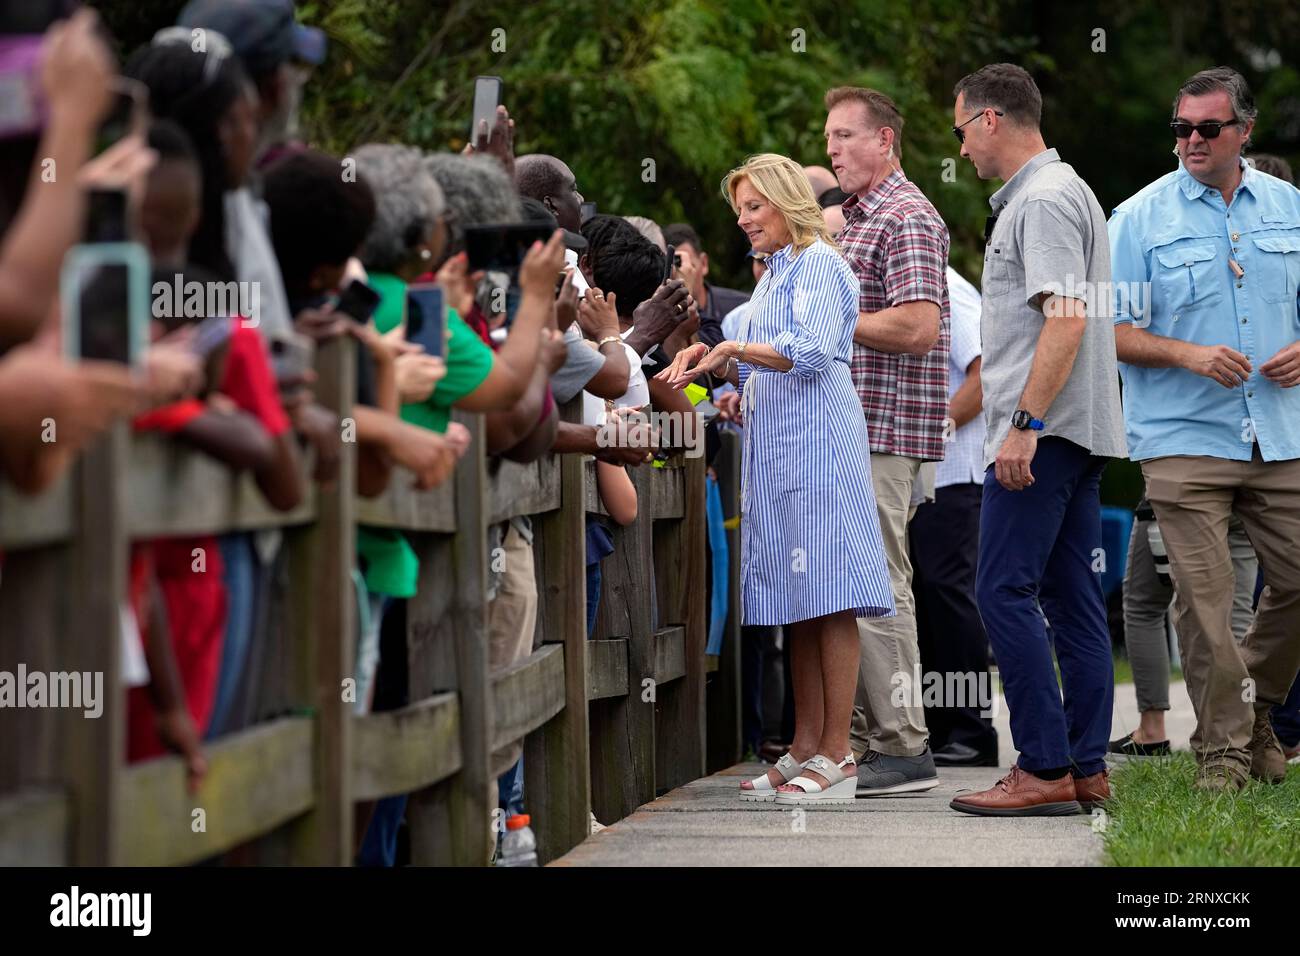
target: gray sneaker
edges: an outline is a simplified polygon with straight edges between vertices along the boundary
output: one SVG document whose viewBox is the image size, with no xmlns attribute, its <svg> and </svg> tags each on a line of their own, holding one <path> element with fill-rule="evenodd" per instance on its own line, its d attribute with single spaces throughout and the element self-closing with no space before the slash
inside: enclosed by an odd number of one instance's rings
<svg viewBox="0 0 1300 956">
<path fill-rule="evenodd" d="M 869 750 L 863 756 L 858 766 L 856 796 L 863 797 L 925 791 L 937 787 L 939 780 L 930 749 L 928 747 L 923 754 L 915 756 L 892 756 Z"/>
</svg>

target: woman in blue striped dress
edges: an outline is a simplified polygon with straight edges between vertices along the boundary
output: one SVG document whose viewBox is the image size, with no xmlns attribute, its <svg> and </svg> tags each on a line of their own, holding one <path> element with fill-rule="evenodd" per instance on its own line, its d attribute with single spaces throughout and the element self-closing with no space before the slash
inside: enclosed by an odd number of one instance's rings
<svg viewBox="0 0 1300 956">
<path fill-rule="evenodd" d="M 761 153 L 727 175 L 722 188 L 756 254 L 766 255 L 768 269 L 755 291 L 737 341 L 684 348 L 658 377 L 681 388 L 705 371 L 728 378 L 741 388 L 745 438 L 742 474 L 742 622 L 747 625 L 787 625 L 797 722 L 791 750 L 765 775 L 742 784 L 741 799 L 753 801 L 852 803 L 857 773 L 848 739 L 859 664 L 859 641 L 855 616 L 892 616 L 894 608 L 870 475 L 870 456 L 864 415 L 848 369 L 858 310 L 858 281 L 827 233 L 820 210 L 801 168 L 787 157 Z"/>
</svg>

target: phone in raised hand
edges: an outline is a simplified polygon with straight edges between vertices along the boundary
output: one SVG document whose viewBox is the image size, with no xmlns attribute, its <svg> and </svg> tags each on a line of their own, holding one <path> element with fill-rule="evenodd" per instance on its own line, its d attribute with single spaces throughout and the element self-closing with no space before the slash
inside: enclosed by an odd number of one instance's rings
<svg viewBox="0 0 1300 956">
<path fill-rule="evenodd" d="M 473 145 L 477 143 L 482 121 L 486 121 L 488 141 L 491 142 L 496 116 L 497 108 L 501 101 L 502 81 L 498 76 L 480 75 L 475 80 L 472 120 L 469 142 Z"/>
<path fill-rule="evenodd" d="M 444 344 L 447 325 L 446 305 L 442 288 L 435 283 L 415 283 L 407 287 L 407 315 L 406 340 L 423 346 L 424 354 L 444 358 Z"/>
</svg>

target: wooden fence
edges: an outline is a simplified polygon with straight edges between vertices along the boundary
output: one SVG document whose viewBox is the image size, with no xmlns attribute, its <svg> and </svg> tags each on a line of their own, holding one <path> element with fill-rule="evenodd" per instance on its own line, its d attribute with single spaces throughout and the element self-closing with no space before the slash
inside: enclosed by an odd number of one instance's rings
<svg viewBox="0 0 1300 956">
<path fill-rule="evenodd" d="M 731 611 L 721 656 L 705 658 L 708 623 L 704 464 L 699 456 L 630 470 L 639 496 L 638 520 L 615 533 L 616 552 L 607 559 L 596 640 L 586 640 L 584 513 L 600 511 L 591 464 L 576 455 L 547 457 L 529 467 L 506 462 L 489 477 L 481 416 L 458 416 L 473 434 L 471 449 L 445 486 L 421 494 L 397 471 L 386 494 L 372 500 L 355 498 L 353 447 L 346 444 L 338 482 L 330 490 L 314 486 L 291 514 L 270 510 L 250 480 L 158 436 L 132 435 L 121 425 L 87 453 L 61 484 L 33 499 L 0 486 L 0 671 L 103 673 L 103 715 L 53 708 L 0 710 L 0 864 L 176 865 L 193 863 L 245 845 L 242 858 L 264 863 L 348 865 L 354 856 L 354 803 L 405 792 L 413 864 L 480 865 L 496 821 L 493 752 L 525 739 L 526 803 L 545 863 L 587 838 L 591 812 L 608 825 L 659 793 L 738 759 L 740 743 L 736 533 L 732 531 Z M 130 540 L 280 527 L 289 584 L 274 673 L 278 716 L 207 744 L 209 771 L 197 794 L 188 793 L 180 757 L 125 763 L 125 700 L 119 657 Z M 408 707 L 356 716 L 341 689 L 355 670 L 355 528 L 357 523 L 404 530 L 421 560 L 418 594 L 407 603 Z M 536 648 L 530 657 L 503 671 L 489 674 L 487 640 L 487 527 L 515 515 L 532 515 L 539 602 Z M 351 342 L 340 341 L 318 350 L 318 399 L 346 418 L 353 392 Z M 735 515 L 739 455 L 729 434 L 717 464 L 729 518 Z M 577 401 L 563 412 L 576 419 Z"/>
</svg>

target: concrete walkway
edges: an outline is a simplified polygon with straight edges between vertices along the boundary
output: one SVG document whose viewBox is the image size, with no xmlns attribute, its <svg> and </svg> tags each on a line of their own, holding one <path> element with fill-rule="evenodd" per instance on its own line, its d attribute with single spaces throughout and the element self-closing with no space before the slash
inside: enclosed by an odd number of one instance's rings
<svg viewBox="0 0 1300 956">
<path fill-rule="evenodd" d="M 952 811 L 947 805 L 959 789 L 985 789 L 1002 776 L 1014 757 L 1005 702 L 994 719 L 999 731 L 1002 768 L 940 769 L 940 786 L 923 794 L 857 800 L 853 805 L 803 811 L 771 804 L 741 804 L 735 795 L 741 779 L 762 773 L 762 763 L 741 764 L 673 790 L 589 839 L 553 864 L 559 866 L 965 866 L 1098 865 L 1101 861 L 1101 839 L 1088 816 L 1009 819 L 970 816 Z M 1171 687 L 1172 710 L 1165 719 L 1175 748 L 1185 748 L 1194 722 L 1185 688 L 1180 682 Z M 1137 727 L 1137 711 L 1132 684 L 1117 686 L 1113 738 Z"/>
</svg>

